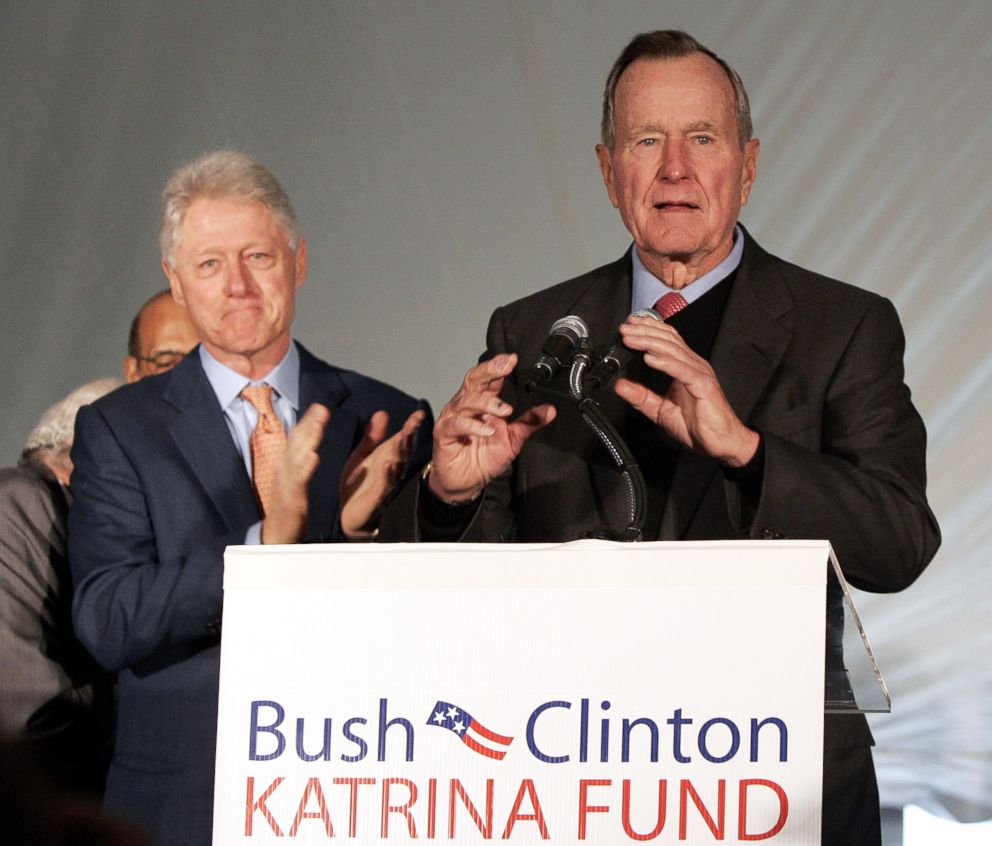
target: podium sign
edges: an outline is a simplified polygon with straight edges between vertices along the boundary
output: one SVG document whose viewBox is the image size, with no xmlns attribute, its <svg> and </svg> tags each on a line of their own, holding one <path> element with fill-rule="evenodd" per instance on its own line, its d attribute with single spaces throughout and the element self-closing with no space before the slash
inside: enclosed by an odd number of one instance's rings
<svg viewBox="0 0 992 846">
<path fill-rule="evenodd" d="M 427 842 L 546 844 L 609 842 L 819 844 L 824 686 L 824 608 L 829 546 L 826 542 L 701 542 L 624 544 L 582 541 L 559 545 L 355 545 L 229 548 L 226 557 L 214 827 L 214 844 L 320 842 L 336 839 L 365 844 Z"/>
</svg>

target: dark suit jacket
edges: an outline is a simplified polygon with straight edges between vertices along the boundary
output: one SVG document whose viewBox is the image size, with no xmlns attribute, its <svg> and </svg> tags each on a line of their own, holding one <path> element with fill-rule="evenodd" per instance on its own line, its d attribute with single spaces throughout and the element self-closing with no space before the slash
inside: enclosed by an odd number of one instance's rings
<svg viewBox="0 0 992 846">
<path fill-rule="evenodd" d="M 743 514 L 741 494 L 712 460 L 684 450 L 678 456 L 660 520 L 660 540 L 763 538 L 830 539 L 849 583 L 870 591 L 897 591 L 909 585 L 924 569 L 939 545 L 939 531 L 925 499 L 925 431 L 903 379 L 904 338 L 894 307 L 885 298 L 810 272 L 768 254 L 746 233 L 745 249 L 709 358 L 732 407 L 746 424 L 763 432 L 765 455 L 760 499 L 755 514 Z M 617 530 L 625 526 L 626 494 L 611 459 L 569 402 L 558 403 L 559 417 L 529 441 L 508 474 L 490 484 L 462 541 L 567 542 L 604 526 Z M 573 313 L 587 321 L 594 344 L 609 343 L 631 308 L 631 261 L 629 253 L 618 261 L 495 310 L 488 327 L 486 357 L 505 352 L 518 352 L 522 366 L 535 361 L 552 322 Z M 410 485 L 391 508 L 384 539 L 419 537 L 415 517 L 419 486 Z M 826 748 L 866 745 L 872 742 L 864 718 L 827 717 Z M 638 414 L 607 390 L 599 397 L 614 426 L 625 432 Z M 506 380 L 502 395 L 518 412 L 547 398 L 524 392 L 519 371 Z M 652 456 L 639 454 L 643 466 Z"/>
<path fill-rule="evenodd" d="M 66 520 L 70 500 L 69 493 L 42 464 L 29 464 L 0 470 L 0 686 L 0 738 L 30 747 L 49 775 L 58 785 L 100 796 L 110 749 L 110 676 L 99 669 L 75 637 L 70 619 L 70 578 L 66 550 Z"/>
<path fill-rule="evenodd" d="M 107 803 L 149 828 L 157 843 L 202 844 L 210 843 L 219 660 L 217 627 L 222 605 L 222 565 L 225 546 L 243 544 L 247 529 L 261 518 L 250 480 L 195 351 L 168 373 L 128 385 L 81 410 L 76 423 L 73 487 L 75 497 L 69 520 L 69 552 L 75 587 L 73 614 L 78 636 L 103 666 L 120 672 L 116 742 L 107 789 Z M 339 541 L 338 493 L 341 470 L 374 411 L 387 410 L 393 432 L 419 404 L 414 399 L 382 383 L 320 362 L 300 346 L 300 410 L 320 401 L 332 412 L 319 452 L 321 462 L 311 482 L 308 541 Z M 430 447 L 430 421 L 421 427 L 414 462 Z"/>
</svg>

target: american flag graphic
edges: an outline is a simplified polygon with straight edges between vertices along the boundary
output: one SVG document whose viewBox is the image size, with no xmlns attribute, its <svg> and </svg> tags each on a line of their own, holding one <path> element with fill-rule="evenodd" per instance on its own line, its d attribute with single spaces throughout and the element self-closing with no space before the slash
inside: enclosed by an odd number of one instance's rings
<svg viewBox="0 0 992 846">
<path fill-rule="evenodd" d="M 501 761 L 506 753 L 506 748 L 512 743 L 513 738 L 495 733 L 484 726 L 467 712 L 448 702 L 438 701 L 426 724 L 447 729 L 456 734 L 463 743 L 478 754 Z"/>
</svg>

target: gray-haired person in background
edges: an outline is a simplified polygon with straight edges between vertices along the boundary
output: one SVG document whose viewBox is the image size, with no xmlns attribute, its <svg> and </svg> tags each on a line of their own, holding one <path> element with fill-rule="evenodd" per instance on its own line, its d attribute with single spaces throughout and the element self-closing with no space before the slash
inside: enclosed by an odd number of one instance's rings
<svg viewBox="0 0 992 846">
<path fill-rule="evenodd" d="M 71 495 L 68 488 L 73 468 L 70 454 L 77 411 L 122 384 L 117 379 L 105 378 L 82 385 L 46 411 L 29 436 L 17 466 L 0 469 L 0 676 L 0 739 L 29 747 L 52 779 L 64 789 L 98 796 L 101 791 L 109 753 L 110 736 L 109 677 L 92 661 L 73 634 L 70 616 L 70 584 L 66 550 L 66 521 Z"/>
</svg>

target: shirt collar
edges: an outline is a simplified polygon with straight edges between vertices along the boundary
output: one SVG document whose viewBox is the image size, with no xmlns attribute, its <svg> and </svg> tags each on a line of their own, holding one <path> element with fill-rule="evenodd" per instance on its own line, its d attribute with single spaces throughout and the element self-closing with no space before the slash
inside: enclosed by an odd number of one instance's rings
<svg viewBox="0 0 992 846">
<path fill-rule="evenodd" d="M 251 384 L 268 384 L 281 396 L 288 400 L 295 411 L 299 412 L 299 385 L 300 359 L 295 343 L 291 341 L 287 352 L 280 362 L 264 377 L 253 382 L 220 362 L 207 351 L 202 343 L 199 347 L 200 361 L 206 376 L 219 402 L 222 409 L 227 409 L 234 400 L 238 398 L 243 388 Z"/>
<path fill-rule="evenodd" d="M 740 226 L 736 226 L 734 244 L 728 256 L 711 270 L 679 291 L 687 302 L 691 304 L 736 270 L 742 258 L 744 243 L 743 233 Z M 632 312 L 642 308 L 652 308 L 661 296 L 672 290 L 646 268 L 640 258 L 635 245 L 632 249 Z"/>
</svg>

